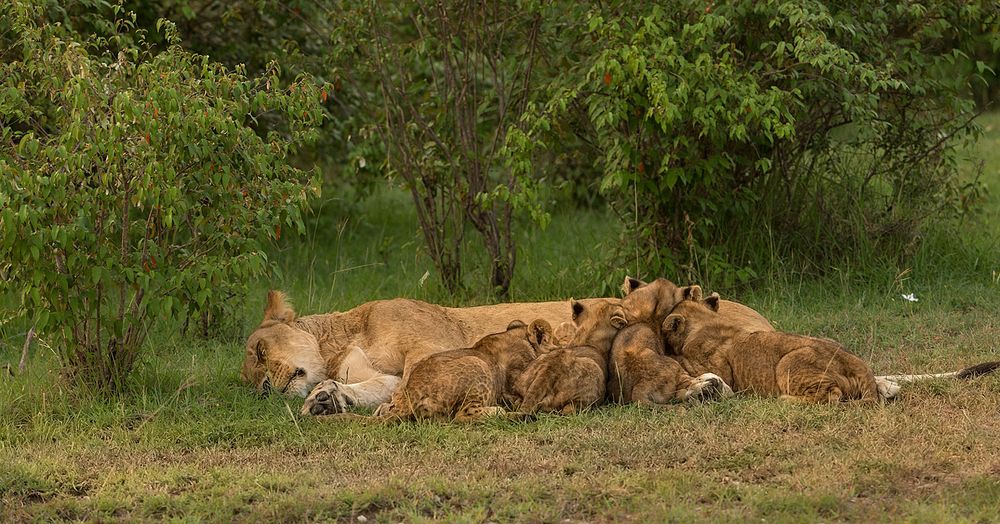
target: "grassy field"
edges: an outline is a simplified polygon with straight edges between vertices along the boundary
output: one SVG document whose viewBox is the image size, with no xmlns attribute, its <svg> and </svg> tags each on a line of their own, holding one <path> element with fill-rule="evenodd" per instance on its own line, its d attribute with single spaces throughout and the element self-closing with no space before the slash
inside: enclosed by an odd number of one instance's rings
<svg viewBox="0 0 1000 524">
<path fill-rule="evenodd" d="M 62 386 L 44 340 L 36 346 L 26 375 L 0 378 L 0 522 L 30 520 L 397 521 L 751 521 L 996 521 L 1000 509 L 1000 376 L 960 384 L 942 381 L 906 388 L 898 402 L 873 408 L 787 405 L 775 400 L 743 398 L 705 405 L 652 411 L 633 407 L 606 407 L 573 417 L 546 416 L 527 424 L 497 422 L 467 427 L 423 423 L 373 428 L 298 417 L 301 399 L 261 398 L 237 380 L 244 336 L 259 321 L 268 284 L 263 281 L 229 340 L 203 341 L 166 329 L 154 333 L 129 391 L 114 399 L 98 399 Z M 840 339 L 870 361 L 878 373 L 944 371 L 1000 356 L 1000 114 L 983 117 L 988 132 L 971 157 L 986 160 L 984 180 L 992 189 L 981 212 L 956 231 L 932 231 L 912 266 L 874 276 L 845 268 L 817 281 L 775 273 L 750 290 L 717 291 L 755 307 L 783 329 Z M 275 253 L 285 276 L 271 285 L 287 290 L 302 313 L 348 308 L 366 300 L 400 295 L 454 304 L 481 303 L 483 296 L 444 297 L 430 270 L 404 196 L 388 192 L 358 205 L 347 195 L 331 195 L 306 238 Z M 622 279 L 610 274 L 595 253 L 618 234 L 613 218 L 594 211 L 561 211 L 548 229 L 525 234 L 513 299 L 522 300 L 591 295 Z M 24 330 L 0 324 L 0 364 L 17 362 Z M 902 301 L 902 293 L 915 293 L 920 302 Z"/>
</svg>

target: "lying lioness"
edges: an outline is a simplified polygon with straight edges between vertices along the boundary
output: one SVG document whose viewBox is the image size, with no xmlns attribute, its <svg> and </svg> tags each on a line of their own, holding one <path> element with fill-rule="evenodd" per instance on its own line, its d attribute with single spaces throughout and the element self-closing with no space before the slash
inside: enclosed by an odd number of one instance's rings
<svg viewBox="0 0 1000 524">
<path fill-rule="evenodd" d="M 646 323 L 637 323 L 624 328 L 616 336 L 612 345 L 608 384 L 608 396 L 612 401 L 620 403 L 635 403 L 648 406 L 657 406 L 682 401 L 699 401 L 731 396 L 734 392 L 721 378 L 713 373 L 705 373 L 693 378 L 674 358 L 666 356 L 659 328 L 655 330 Z"/>
<path fill-rule="evenodd" d="M 570 320 L 568 301 L 493 305 L 465 308 L 448 308 L 411 299 L 397 299 L 368 302 L 345 312 L 298 317 L 281 292 L 269 292 L 263 321 L 248 338 L 241 373 L 241 379 L 264 393 L 272 391 L 303 397 L 324 391 L 321 413 L 344 411 L 354 406 L 374 408 L 389 400 L 392 393 L 414 363 L 432 354 L 454 348 L 469 347 L 487 334 L 500 332 L 514 319 L 543 319 L 555 327 Z M 309 414 L 316 400 L 314 394 L 306 402 L 303 412 Z M 313 389 L 323 381 L 322 388 Z"/>
<path fill-rule="evenodd" d="M 551 327 L 545 320 L 535 320 L 529 327 L 519 321 L 512 322 L 504 332 L 487 335 L 470 348 L 450 350 L 434 354 L 416 363 L 405 380 L 393 394 L 391 400 L 376 411 L 376 417 L 388 420 L 428 419 L 451 420 L 458 422 L 470 422 L 505 413 L 499 403 L 512 394 L 513 384 L 538 353 L 551 347 L 553 336 Z"/>
<path fill-rule="evenodd" d="M 573 301 L 571 307 L 575 333 L 568 345 L 549 351 L 530 363 L 515 384 L 514 393 L 521 398 L 519 410 L 528 414 L 540 411 L 570 413 L 601 403 L 605 399 L 608 354 L 617 330 L 625 325 L 625 319 L 617 300 L 603 299 L 589 304 Z"/>
</svg>

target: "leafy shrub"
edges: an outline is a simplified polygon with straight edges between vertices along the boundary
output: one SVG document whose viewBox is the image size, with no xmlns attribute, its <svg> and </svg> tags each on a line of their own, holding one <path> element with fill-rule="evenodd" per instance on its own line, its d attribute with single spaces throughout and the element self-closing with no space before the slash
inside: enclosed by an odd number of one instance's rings
<svg viewBox="0 0 1000 524">
<path fill-rule="evenodd" d="M 733 281 L 748 281 L 771 254 L 793 254 L 820 268 L 858 253 L 908 253 L 929 221 L 961 211 L 963 189 L 955 163 L 957 147 L 972 133 L 967 75 L 944 74 L 969 59 L 956 45 L 967 31 L 978 31 L 980 19 L 997 8 L 992 2 L 956 2 L 895 3 L 750 0 L 720 3 L 678 0 L 667 2 L 614 2 L 591 8 L 572 24 L 590 37 L 576 40 L 572 53 L 582 58 L 563 72 L 531 128 L 540 141 L 557 123 L 577 119 L 582 111 L 590 125 L 582 130 L 598 150 L 597 163 L 603 168 L 602 188 L 614 196 L 623 216 L 634 217 L 622 256 L 637 255 L 648 272 Z"/>
<path fill-rule="evenodd" d="M 311 138 L 321 117 L 319 91 L 306 78 L 281 91 L 273 67 L 259 78 L 250 78 L 180 49 L 172 23 L 163 23 L 170 46 L 163 52 L 151 52 L 129 17 L 115 17 L 109 36 L 80 37 L 66 25 L 45 23 L 53 14 L 31 0 L 17 0 L 3 9 L 0 25 L 0 193 L 0 268 L 8 273 L 2 290 L 20 294 L 24 313 L 34 321 L 38 330 L 55 336 L 61 355 L 80 377 L 101 387 L 118 387 L 133 364 L 153 320 L 224 311 L 246 290 L 246 282 L 270 269 L 263 244 L 287 231 L 302 229 L 301 210 L 315 186 L 285 159 Z M 265 114 L 275 126 L 258 125 Z"/>
</svg>

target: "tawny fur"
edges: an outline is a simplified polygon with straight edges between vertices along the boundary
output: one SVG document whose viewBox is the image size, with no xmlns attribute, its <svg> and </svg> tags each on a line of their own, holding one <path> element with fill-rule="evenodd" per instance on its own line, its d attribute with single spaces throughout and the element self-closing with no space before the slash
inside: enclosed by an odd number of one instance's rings
<svg viewBox="0 0 1000 524">
<path fill-rule="evenodd" d="M 513 383 L 536 356 L 540 349 L 544 351 L 552 341 L 552 329 L 545 320 L 536 320 L 529 327 L 520 322 L 513 322 L 506 331 L 485 336 L 470 348 L 451 350 L 434 354 L 416 363 L 402 384 L 397 388 L 388 404 L 380 407 L 376 415 L 385 420 L 431 419 L 469 422 L 502 413 L 501 400 L 511 395 Z"/>
<path fill-rule="evenodd" d="M 621 403 L 635 403 L 648 406 L 658 406 L 698 398 L 702 393 L 699 380 L 691 376 L 674 358 L 666 356 L 662 338 L 658 329 L 654 329 L 646 323 L 631 324 L 618 332 L 612 345 L 608 384 L 608 396 L 611 401 Z"/>
<path fill-rule="evenodd" d="M 667 279 L 660 278 L 648 283 L 627 276 L 621 289 L 625 295 L 621 303 L 629 324 L 644 322 L 652 326 L 659 326 L 677 304 L 686 299 L 691 287 L 679 287 Z M 773 331 L 774 329 L 766 318 L 756 311 L 742 304 L 725 300 L 720 300 L 718 314 L 732 324 L 740 325 L 750 332 L 762 331 Z"/>
<path fill-rule="evenodd" d="M 606 393 L 607 365 L 611 344 L 619 328 L 626 323 L 618 301 L 610 299 L 592 301 L 586 304 L 579 302 L 572 302 L 573 319 L 576 329 L 568 346 L 551 350 L 530 364 L 515 384 L 514 393 L 521 398 L 519 410 L 527 413 L 544 412 L 571 413 L 603 402 Z"/>
<path fill-rule="evenodd" d="M 343 312 L 297 317 L 283 293 L 273 291 L 269 294 L 263 322 L 248 338 L 241 373 L 241 379 L 261 391 L 270 390 L 306 397 L 314 386 L 327 379 L 333 379 L 344 384 L 355 384 L 389 375 L 402 375 L 405 380 L 413 364 L 430 355 L 454 348 L 468 347 L 488 334 L 503 331 L 510 321 L 519 318 L 542 319 L 555 327 L 570 320 L 569 301 L 503 304 L 462 308 L 448 308 L 415 300 L 401 298 L 369 302 Z"/>
<path fill-rule="evenodd" d="M 700 286 L 691 286 L 690 299 L 681 301 L 664 320 L 661 328 L 667 344 L 683 367 L 692 375 L 709 372 L 718 375 L 737 392 L 749 392 L 765 396 L 775 396 L 794 401 L 820 403 L 835 403 L 843 401 L 874 401 L 880 399 L 874 375 L 869 365 L 835 341 L 774 331 L 755 331 L 720 314 L 717 294 L 702 301 Z"/>
</svg>

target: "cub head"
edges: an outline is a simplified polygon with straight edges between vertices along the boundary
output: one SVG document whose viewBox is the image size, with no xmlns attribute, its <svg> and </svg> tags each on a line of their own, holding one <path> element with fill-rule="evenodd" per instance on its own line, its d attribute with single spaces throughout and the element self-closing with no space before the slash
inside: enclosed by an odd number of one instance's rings
<svg viewBox="0 0 1000 524">
<path fill-rule="evenodd" d="M 497 335 L 508 340 L 512 337 L 517 340 L 526 340 L 533 349 L 539 352 L 546 352 L 555 347 L 556 337 L 551 325 L 545 319 L 536 319 L 529 325 L 524 324 L 521 320 L 513 320 L 508 326 L 506 331 Z"/>
<path fill-rule="evenodd" d="M 702 300 L 702 289 L 696 285 L 681 287 L 666 279 L 660 278 L 648 283 L 630 277 L 626 277 L 622 287 L 624 297 L 621 302 L 628 323 L 644 322 L 656 324 L 661 322 L 673 309 L 677 304 L 684 300 Z"/>
<path fill-rule="evenodd" d="M 296 316 L 294 310 L 287 304 L 285 295 L 279 291 L 270 291 L 262 322 L 247 339 L 245 355 L 240 378 L 263 394 L 273 391 L 305 398 L 314 386 L 327 378 L 325 364 L 319 350 L 319 343 L 313 335 L 297 327 L 294 322 Z"/>
<path fill-rule="evenodd" d="M 701 291 L 699 287 L 697 293 L 698 299 L 684 300 L 677 304 L 661 324 L 661 334 L 668 350 L 678 354 L 682 348 L 692 330 L 704 322 L 711 320 L 718 310 L 719 296 L 716 292 L 706 298 L 701 299 Z"/>
<path fill-rule="evenodd" d="M 573 323 L 575 327 L 575 332 L 569 344 L 571 346 L 590 345 L 600 349 L 608 349 L 618 331 L 627 324 L 623 308 L 618 300 L 610 299 L 592 299 L 585 302 L 572 300 L 571 303 Z"/>
</svg>

